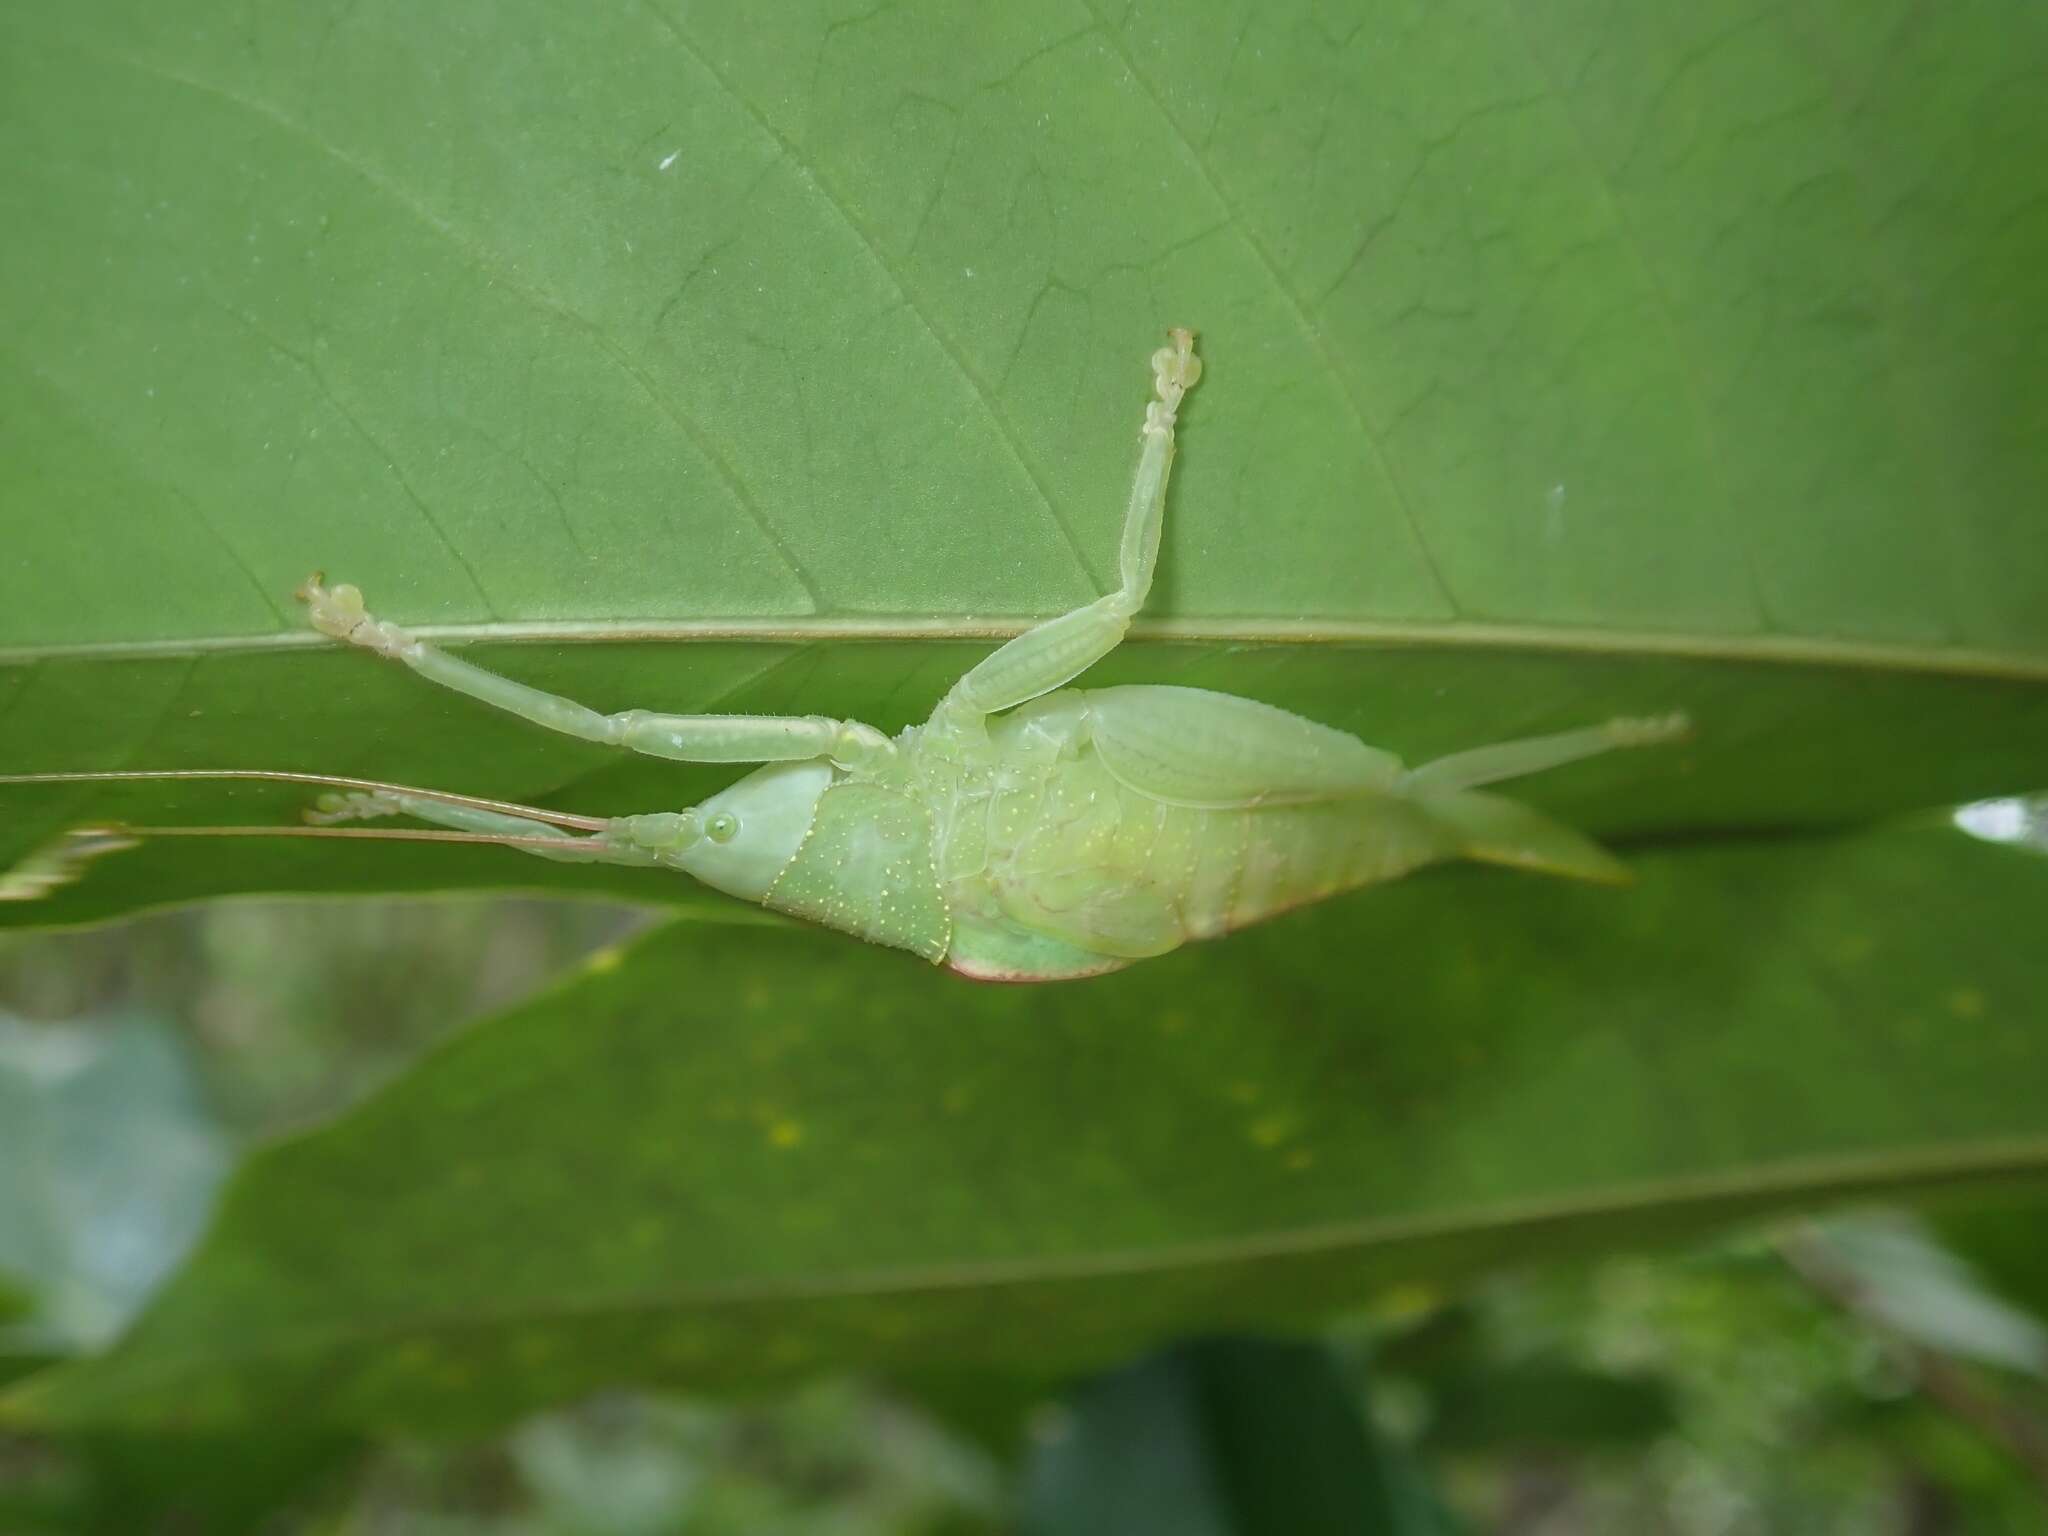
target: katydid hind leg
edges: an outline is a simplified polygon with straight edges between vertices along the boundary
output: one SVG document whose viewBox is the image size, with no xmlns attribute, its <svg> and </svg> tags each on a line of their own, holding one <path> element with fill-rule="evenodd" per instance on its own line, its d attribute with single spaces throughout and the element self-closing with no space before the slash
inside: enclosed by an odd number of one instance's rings
<svg viewBox="0 0 2048 1536">
<path fill-rule="evenodd" d="M 1497 743 L 1449 755 L 1410 769 L 1401 779 L 1401 788 L 1410 794 L 1427 795 L 1465 790 L 1527 775 L 1617 749 L 1661 744 L 1684 738 L 1691 731 L 1687 716 L 1676 713 L 1650 718 L 1616 718 L 1596 726 Z"/>
<path fill-rule="evenodd" d="M 1116 647 L 1147 598 L 1157 560 L 1168 481 L 1175 450 L 1175 425 L 1181 400 L 1200 378 L 1202 364 L 1194 352 L 1192 332 L 1175 328 L 1167 345 L 1152 355 L 1156 397 L 1147 406 L 1139 465 L 1134 477 L 1119 546 L 1119 589 L 1107 596 L 1041 624 L 1008 642 L 961 678 L 940 708 L 971 717 L 1006 709 L 1061 687 Z"/>
</svg>

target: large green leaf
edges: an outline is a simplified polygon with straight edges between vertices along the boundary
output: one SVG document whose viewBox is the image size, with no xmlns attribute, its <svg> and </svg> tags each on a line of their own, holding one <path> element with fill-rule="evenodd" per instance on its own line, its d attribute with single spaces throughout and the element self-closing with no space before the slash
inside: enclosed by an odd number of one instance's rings
<svg viewBox="0 0 2048 1536">
<path fill-rule="evenodd" d="M 1085 1385 L 1039 1445 L 1025 1476 L 1019 1527 L 1024 1536 L 1449 1536 L 1455 1526 L 1437 1507 L 1399 1444 L 1367 1427 L 1359 1388 L 1323 1346 L 1254 1339 L 1218 1339 L 1184 1345 Z"/>
<path fill-rule="evenodd" d="M 2038 782 L 2048 761 L 2048 689 L 2016 681 L 1698 663 L 1687 659 L 1329 646 L 1240 649 L 1127 646 L 1090 675 L 1100 681 L 1164 680 L 1249 693 L 1424 756 L 1487 740 L 1682 703 L 1698 721 L 1697 738 L 1681 747 L 1611 756 L 1515 785 L 1515 792 L 1607 837 L 1839 824 Z M 7 742 L 12 762 L 41 769 L 76 763 L 66 746 L 139 721 L 134 739 L 94 754 L 95 766 L 247 764 L 385 776 L 605 813 L 687 805 L 733 776 L 733 769 L 655 762 L 554 736 L 428 686 L 408 672 L 339 649 L 189 660 L 44 661 L 26 683 L 48 738 Z M 79 881 L 38 902 L 0 902 L 0 923 L 83 921 L 162 901 L 252 889 L 390 890 L 505 885 L 616 892 L 740 916 L 750 912 L 669 873 L 559 866 L 501 850 L 242 842 L 210 848 L 172 840 L 94 860 Z M 505 671 L 591 699 L 799 713 L 871 693 L 869 717 L 892 727 L 921 716 L 978 652 L 957 642 L 772 648 L 770 660 L 743 646 L 535 648 L 502 652 Z M 84 820 L 296 822 L 308 793 L 285 785 L 0 786 L 10 810 L 0 840 L 27 849 Z M 278 699 L 299 699 L 291 745 L 273 744 Z M 653 681 L 666 668 L 698 684 Z"/>
<path fill-rule="evenodd" d="M 1211 370 L 1190 406 L 1153 631 L 1114 671 L 1255 692 L 1414 755 L 1617 709 L 1691 708 L 1702 726 L 1696 754 L 1559 778 L 1552 800 L 1614 832 L 1827 821 L 2036 784 L 2048 745 L 2048 435 L 2039 339 L 2048 315 L 2048 13 L 2022 3 L 1684 7 L 1203 3 L 1110 12 L 1067 0 L 849 8 L 717 3 L 354 3 L 260 14 L 221 0 L 88 0 L 0 15 L 0 225 L 0 767 L 281 766 L 346 770 L 607 807 L 675 804 L 707 780 L 549 742 L 305 636 L 287 594 L 315 565 L 362 584 L 390 616 L 492 642 L 485 659 L 608 706 L 829 710 L 893 725 L 918 717 L 982 638 L 1089 597 L 1107 582 L 1149 349 L 1169 322 L 1198 325 Z M 6 916 L 55 922 L 224 890 L 610 882 L 502 854 L 234 847 L 124 855 L 68 898 Z M 290 815 L 294 799 L 193 791 L 158 797 L 7 793 L 0 863 L 80 818 Z"/>
<path fill-rule="evenodd" d="M 18 1386 L 13 1412 L 39 1423 L 232 1425 L 286 1410 L 349 1427 L 484 1422 L 616 1381 L 747 1387 L 831 1367 L 1071 1370 L 1189 1330 L 1302 1320 L 1400 1287 L 1437 1286 L 1482 1266 L 1658 1237 L 1847 1192 L 1886 1193 L 2048 1172 L 2048 1041 L 2038 1027 L 2038 938 L 2048 859 L 1932 829 L 1819 840 L 1796 862 L 1755 843 L 1708 844 L 1645 856 L 1641 888 L 1625 894 L 1476 871 L 1422 876 L 1084 985 L 976 988 L 901 957 L 802 929 L 669 925 L 531 1003 L 457 1038 L 335 1125 L 261 1152 L 232 1180 L 210 1240 L 114 1351 Z"/>
</svg>

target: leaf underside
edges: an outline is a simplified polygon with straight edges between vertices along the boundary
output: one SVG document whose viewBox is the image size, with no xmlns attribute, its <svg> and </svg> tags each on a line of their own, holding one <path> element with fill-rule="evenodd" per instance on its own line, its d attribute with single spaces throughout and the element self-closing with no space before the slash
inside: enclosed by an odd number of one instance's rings
<svg viewBox="0 0 2048 1536">
<path fill-rule="evenodd" d="M 800 7 L 353 4 L 253 25 L 221 0 L 98 0 L 0 20 L 0 130 L 16 149 L 0 187 L 0 443 L 0 769 L 245 765 L 343 771 L 610 810 L 673 806 L 714 779 L 549 742 L 306 639 L 289 593 L 313 567 L 359 583 L 391 618 L 493 636 L 741 633 L 729 642 L 483 645 L 481 659 L 608 707 L 825 711 L 892 727 L 920 716 L 989 630 L 1084 602 L 1108 585 L 1150 350 L 1169 323 L 1197 326 L 1209 368 L 1190 405 L 1152 614 L 1184 643 L 1133 647 L 1108 676 L 1220 686 L 1303 711 L 1412 758 L 1608 714 L 1690 709 L 1702 733 L 1687 755 L 1576 771 L 1536 797 L 1610 835 L 1842 822 L 2032 784 L 2048 737 L 2048 543 L 2029 531 L 2048 494 L 2048 383 L 2035 344 L 2048 303 L 2048 121 L 2031 108 L 2048 22 L 2033 9 L 1775 8 L 1738 0 L 1625 19 L 1583 3 L 1526 13 L 1482 0 L 1399 19 L 1376 7 L 1206 4 L 1116 14 L 1061 0 L 983 11 L 933 0 L 844 17 Z M 12 921 L 74 921 L 232 890 L 602 886 L 662 900 L 650 883 L 483 854 L 243 845 L 142 854 Z M 75 820 L 295 817 L 299 802 L 193 789 L 155 798 L 5 793 L 0 861 Z M 909 627 L 931 639 L 849 644 L 848 635 Z"/>
<path fill-rule="evenodd" d="M 1003 634 L 1107 590 L 1152 348 L 1170 323 L 1197 327 L 1208 372 L 1188 404 L 1149 629 L 1089 679 L 1209 686 L 1297 710 L 1411 759 L 1619 715 L 1688 711 L 1692 742 L 1570 766 L 1517 792 L 1626 850 L 1642 884 L 1617 894 L 1474 870 L 1443 870 L 1075 987 L 983 990 L 803 928 L 681 922 L 453 1044 L 335 1126 L 258 1154 L 233 1184 L 211 1240 L 117 1351 L 19 1387 L 10 1410 L 41 1422 L 228 1425 L 309 1403 L 344 1427 L 474 1424 L 616 1380 L 745 1387 L 833 1366 L 1081 1368 L 1186 1328 L 1294 1324 L 1394 1287 L 1823 1197 L 2039 1174 L 2048 1097 L 2034 970 L 2048 864 L 1938 830 L 1873 829 L 1901 812 L 2040 787 L 2048 754 L 2048 372 L 2038 364 L 2048 313 L 2048 11 L 1720 0 L 1689 7 L 1320 4 L 787 6 L 366 1 L 272 12 L 211 0 L 91 0 L 0 17 L 0 770 L 251 767 L 357 774 L 603 813 L 678 808 L 732 776 L 558 740 L 305 634 L 289 593 L 314 568 L 362 585 L 380 615 L 446 632 L 479 661 L 602 708 L 827 713 L 901 727 Z M 260 891 L 583 890 L 744 917 L 676 877 L 556 866 L 498 849 L 168 842 L 106 857 L 46 902 L 0 902 L 0 924 L 86 923 L 173 901 Z M 218 786 L 0 788 L 0 867 L 83 822 L 295 822 L 301 793 Z"/>
</svg>

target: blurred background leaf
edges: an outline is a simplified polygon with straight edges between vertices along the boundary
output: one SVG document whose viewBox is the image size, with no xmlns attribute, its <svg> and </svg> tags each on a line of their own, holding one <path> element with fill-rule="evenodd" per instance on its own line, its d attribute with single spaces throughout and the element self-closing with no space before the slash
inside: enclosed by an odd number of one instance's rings
<svg viewBox="0 0 2048 1536">
<path fill-rule="evenodd" d="M 1938 1240 L 1925 1226 L 1898 1213 L 1843 1216 L 1807 1226 L 1790 1248 L 1802 1268 L 1826 1275 L 1855 1309 L 1896 1334 L 1944 1355 L 1975 1361 L 2037 1376 L 2048 1376 L 2048 1329 L 2038 1317 L 1996 1294 L 1958 1253 Z"/>
<path fill-rule="evenodd" d="M 0 1265 L 18 1278 L 0 1334 L 0 1380 L 25 1375 L 107 1344 L 184 1255 L 201 1230 L 230 1161 L 230 1140 L 208 1103 L 186 1038 L 158 1019 L 142 1015 L 51 1024 L 0 1014 Z M 187 1530 L 226 1536 L 257 1529 L 347 1454 L 349 1441 L 318 1425 L 302 1428 L 284 1415 L 230 1435 L 85 1433 L 66 1436 L 33 1461 L 33 1476 L 0 1478 L 0 1530 L 118 1536 Z"/>
<path fill-rule="evenodd" d="M 1025 1536 L 1450 1536 L 1459 1528 L 1433 1499 L 1401 1448 L 1374 1434 L 1363 1416 L 1357 1387 L 1319 1344 L 1219 1338 L 1182 1345 L 1082 1387 L 1044 1439 L 1025 1478 L 1019 1525 Z"/>
<path fill-rule="evenodd" d="M 114 1027 L 40 1027 L 0 1013 L 0 1270 L 16 1278 L 18 1319 L 0 1333 L 0 1348 L 71 1352 L 107 1344 L 195 1240 L 228 1165 L 228 1149 L 202 1104 L 184 1040 L 160 1021 L 134 1017 Z"/>
<path fill-rule="evenodd" d="M 1483 1283 L 1453 1309 L 1412 1313 L 1430 1294 L 1410 1287 L 1391 1293 L 1392 1314 L 1376 1326 L 1369 1396 L 1374 1429 L 1427 1468 L 1473 1529 L 1535 1536 L 1654 1530 L 1712 1536 L 1734 1519 L 1789 1522 L 1828 1536 L 1934 1531 L 2006 1536 L 2036 1520 L 2040 1498 L 2006 1450 L 1919 1393 L 1886 1339 L 1795 1281 L 1766 1245 L 1752 1242 L 1688 1256 L 1612 1259 L 1581 1272 L 1546 1241 L 1533 1271 Z M 604 1397 L 482 1441 L 385 1441 L 356 1473 L 277 1491 L 270 1525 L 315 1536 L 426 1528 L 482 1536 L 586 1536 L 620 1511 L 605 1471 L 622 1464 L 620 1494 L 657 1484 L 686 1499 L 687 1536 L 752 1536 L 766 1524 L 806 1536 L 990 1536 L 1003 1526 L 1001 1491 L 981 1452 L 948 1440 L 898 1398 L 833 1386 L 736 1408 Z M 241 1126 L 288 1125 L 353 1097 L 476 1007 L 607 936 L 623 913 L 500 903 L 221 905 L 103 931 L 0 942 L 0 996 L 20 1010 L 122 1014 L 146 1001 L 191 1019 L 213 1099 Z M 260 1482 L 268 1465 L 243 1434 L 210 1466 L 186 1435 L 158 1463 L 184 1475 L 152 1490 L 115 1452 L 150 1440 L 97 1434 L 54 1442 L 0 1438 L 0 1528 L 37 1532 L 155 1532 L 146 1516 L 234 1507 L 234 1467 Z M 1008 1459 L 1037 1442 L 1057 1381 L 954 1371 L 895 1374 L 902 1392 Z M 1947 1199 L 1928 1208 L 1934 1229 L 1987 1234 L 2022 1253 L 2038 1231 L 2036 1205 L 1980 1186 L 1968 1207 Z M 555 1476 L 541 1469 L 564 1455 L 584 1471 Z M 531 1434 L 544 1452 L 530 1475 L 522 1448 Z M 287 1514 L 324 1488 L 303 1521 Z"/>
<path fill-rule="evenodd" d="M 1705 844 L 1643 858 L 1641 887 L 1624 895 L 1471 871 L 1410 880 L 1080 987 L 967 988 L 912 961 L 803 929 L 664 927 L 438 1051 L 332 1126 L 263 1151 L 240 1171 L 207 1248 L 115 1351 L 16 1388 L 16 1412 L 47 1423 L 243 1423 L 288 1402 L 352 1428 L 484 1424 L 610 1383 L 754 1386 L 850 1367 L 1077 1369 L 1186 1330 L 1290 1322 L 1361 1302 L 1392 1284 L 1439 1286 L 1507 1261 L 1666 1238 L 1752 1211 L 1959 1182 L 2039 1177 L 2048 1143 L 2031 940 L 2048 863 L 1947 829 L 1844 836 L 1807 849 L 1793 877 L 1767 847 Z"/>
</svg>

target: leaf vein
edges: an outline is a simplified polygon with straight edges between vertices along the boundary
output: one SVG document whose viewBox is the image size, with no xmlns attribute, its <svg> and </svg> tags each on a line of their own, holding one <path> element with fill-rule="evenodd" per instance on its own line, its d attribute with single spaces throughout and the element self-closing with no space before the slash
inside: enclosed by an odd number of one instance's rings
<svg viewBox="0 0 2048 1536">
<path fill-rule="evenodd" d="M 114 1358 L 129 1388 L 174 1380 L 187 1372 L 250 1365 L 425 1333 L 468 1334 L 691 1308 L 710 1310 L 788 1301 L 856 1301 L 1131 1278 L 1180 1270 L 1216 1271 L 1291 1259 L 1359 1257 L 1400 1244 L 1450 1240 L 1538 1228 L 1560 1231 L 1653 1208 L 1666 1215 L 1681 1208 L 1753 1210 L 1763 1203 L 1779 1206 L 2035 1174 L 2048 1167 L 2048 1140 L 2016 1136 L 1953 1146 L 1922 1146 L 1889 1153 L 1793 1159 L 1734 1170 L 1719 1170 L 1450 1212 L 1402 1212 L 1141 1248 L 880 1268 L 822 1275 L 769 1276 L 524 1305 L 470 1306 L 460 1313 L 432 1311 L 294 1329 L 289 1338 L 254 1339 L 246 1332 L 228 1349 L 161 1353 L 132 1363 Z M 39 1393 L 33 1379 L 7 1405 L 32 1405 Z"/>
<path fill-rule="evenodd" d="M 1247 217 L 1223 187 L 1195 140 L 1184 130 L 1149 78 L 1139 69 L 1115 24 L 1096 10 L 1106 42 L 1180 144 L 1187 159 L 1268 274 L 1276 292 L 1284 300 L 1296 324 L 1334 384 L 1368 452 L 1390 492 L 1433 586 L 1454 617 L 1463 612 L 1424 534 L 1413 505 L 1379 436 L 1373 431 L 1357 396 L 1319 327 L 1313 323 L 1301 294 Z M 1085 0 L 1094 11 L 1096 0 Z"/>
<path fill-rule="evenodd" d="M 641 0 L 644 7 L 711 80 L 733 101 L 780 151 L 854 237 L 976 396 L 998 435 L 1039 496 L 1047 515 L 1087 581 L 1093 581 L 1082 547 L 1011 422 L 999 408 L 992 390 L 957 342 L 943 330 L 887 256 L 878 238 L 797 143 L 784 134 L 713 62 L 676 19 L 653 0 Z"/>
<path fill-rule="evenodd" d="M 734 469 L 701 426 L 681 411 L 655 383 L 643 365 L 634 360 L 594 322 L 515 276 L 482 246 L 373 165 L 348 152 L 269 103 L 154 61 L 73 42 L 83 51 L 227 103 L 309 143 L 389 199 L 453 247 L 494 282 L 574 329 L 630 378 L 656 409 L 684 434 L 807 595 L 814 612 L 825 606 L 816 582 Z"/>
<path fill-rule="evenodd" d="M 1520 52 L 1557 102 L 1562 121 L 1623 249 L 1638 270 L 1668 344 L 1675 369 L 1691 401 L 1701 440 L 1705 469 L 1719 491 L 1726 513 L 1725 526 L 1734 538 L 1761 626 L 1772 633 L 1782 629 L 1773 611 L 1747 526 L 1727 475 L 1719 425 L 1677 319 L 1676 308 L 1611 177 L 1599 164 L 1568 96 L 1560 90 L 1513 0 L 1506 0 L 1500 7 L 1506 20 L 1521 36 Z M 1686 61 L 1660 89 L 1669 90 L 1677 77 L 1728 39 L 1716 37 Z M 1730 28 L 1730 36 L 1746 28 Z"/>
</svg>

